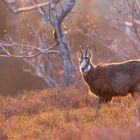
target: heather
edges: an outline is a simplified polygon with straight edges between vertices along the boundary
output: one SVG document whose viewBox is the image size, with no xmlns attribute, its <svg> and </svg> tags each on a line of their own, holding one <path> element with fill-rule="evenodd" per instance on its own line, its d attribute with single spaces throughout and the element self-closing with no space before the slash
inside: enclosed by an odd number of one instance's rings
<svg viewBox="0 0 140 140">
<path fill-rule="evenodd" d="M 41 91 L 25 91 L 21 94 L 13 97 L 10 96 L 0 97 L 0 139 L 5 140 L 22 140 L 27 139 L 40 140 L 47 139 L 52 140 L 56 139 L 61 140 L 67 140 L 71 139 L 78 140 L 89 140 L 96 139 L 94 140 L 114 139 L 118 140 L 123 139 L 139 139 L 140 135 L 139 130 L 139 115 L 138 104 L 136 100 L 130 96 L 124 97 L 122 98 L 118 97 L 113 99 L 111 103 L 104 104 L 98 109 L 98 98 L 90 94 L 87 94 L 87 90 L 83 88 L 79 89 L 73 86 L 69 87 L 57 87 L 56 89 L 50 90 L 45 89 Z"/>
</svg>

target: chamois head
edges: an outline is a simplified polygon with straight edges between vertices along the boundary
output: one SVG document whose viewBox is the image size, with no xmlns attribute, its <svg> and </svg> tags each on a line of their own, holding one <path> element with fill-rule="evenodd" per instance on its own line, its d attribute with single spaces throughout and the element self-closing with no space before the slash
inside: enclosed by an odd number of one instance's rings
<svg viewBox="0 0 140 140">
<path fill-rule="evenodd" d="M 84 52 L 83 53 L 81 46 L 77 52 L 77 54 L 80 64 L 80 68 L 81 72 L 86 73 L 89 71 L 90 71 L 91 67 L 91 62 L 90 64 L 91 60 L 92 54 L 88 47 L 86 48 Z"/>
</svg>

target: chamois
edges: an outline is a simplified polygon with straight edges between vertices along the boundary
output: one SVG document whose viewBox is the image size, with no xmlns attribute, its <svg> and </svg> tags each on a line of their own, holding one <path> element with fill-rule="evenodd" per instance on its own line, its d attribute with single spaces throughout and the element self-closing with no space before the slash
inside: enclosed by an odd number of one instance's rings
<svg viewBox="0 0 140 140">
<path fill-rule="evenodd" d="M 80 48 L 77 53 L 79 59 L 80 65 L 80 70 L 82 74 L 83 78 L 87 84 L 89 88 L 92 93 L 99 97 L 99 102 L 106 102 L 111 101 L 112 97 L 117 96 L 125 96 L 129 94 L 130 93 L 133 97 L 135 93 L 140 93 L 140 60 L 132 60 L 119 63 L 112 63 L 103 65 L 99 65 L 95 66 L 95 65 L 91 63 L 92 52 L 87 48 L 86 47 L 85 53 L 83 53 L 81 48 Z"/>
</svg>

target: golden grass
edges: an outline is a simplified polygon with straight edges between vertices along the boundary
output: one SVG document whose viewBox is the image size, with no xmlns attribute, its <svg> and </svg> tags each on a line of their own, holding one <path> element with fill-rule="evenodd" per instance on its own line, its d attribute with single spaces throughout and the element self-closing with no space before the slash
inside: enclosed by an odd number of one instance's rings
<svg viewBox="0 0 140 140">
<path fill-rule="evenodd" d="M 137 104 L 135 100 L 131 97 L 118 98 L 114 99 L 111 104 L 104 104 L 97 113 L 97 109 L 98 99 L 93 96 L 88 95 L 86 89 L 80 89 L 73 87 L 61 88 L 63 87 L 59 87 L 54 90 L 33 91 L 29 92 L 24 92 L 22 95 L 14 97 L 0 97 L 0 140 L 8 139 L 11 140 L 62 140 L 68 139 L 81 140 L 79 139 L 88 140 L 93 139 L 97 140 L 110 139 L 138 139 L 140 136 L 138 122 L 136 119 L 136 114 Z"/>
</svg>

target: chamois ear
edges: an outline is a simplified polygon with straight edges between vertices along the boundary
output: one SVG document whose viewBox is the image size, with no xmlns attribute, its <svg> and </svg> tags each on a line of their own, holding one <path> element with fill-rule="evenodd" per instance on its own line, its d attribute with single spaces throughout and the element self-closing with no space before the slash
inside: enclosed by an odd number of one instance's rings
<svg viewBox="0 0 140 140">
<path fill-rule="evenodd" d="M 92 51 L 88 49 L 88 51 L 87 55 L 90 61 L 92 58 Z"/>
<path fill-rule="evenodd" d="M 80 61 L 83 56 L 83 54 L 81 46 L 80 46 L 79 50 L 77 52 L 77 56 Z"/>
<path fill-rule="evenodd" d="M 77 56 L 79 60 L 83 57 L 82 56 L 80 52 L 79 53 L 79 49 L 77 52 Z"/>
</svg>

